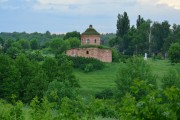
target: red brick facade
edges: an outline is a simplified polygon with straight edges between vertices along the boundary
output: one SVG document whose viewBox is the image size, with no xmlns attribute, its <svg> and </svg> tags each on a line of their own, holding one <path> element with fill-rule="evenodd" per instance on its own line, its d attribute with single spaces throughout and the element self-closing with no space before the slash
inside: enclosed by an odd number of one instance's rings
<svg viewBox="0 0 180 120">
<path fill-rule="evenodd" d="M 100 45 L 100 35 L 81 35 L 81 45 Z"/>
<path fill-rule="evenodd" d="M 72 49 L 67 51 L 67 55 L 72 56 L 77 56 L 86 57 L 90 57 L 95 58 L 103 62 L 112 62 L 112 51 L 108 49 L 91 48 L 90 48 L 75 48 L 77 49 Z"/>
</svg>

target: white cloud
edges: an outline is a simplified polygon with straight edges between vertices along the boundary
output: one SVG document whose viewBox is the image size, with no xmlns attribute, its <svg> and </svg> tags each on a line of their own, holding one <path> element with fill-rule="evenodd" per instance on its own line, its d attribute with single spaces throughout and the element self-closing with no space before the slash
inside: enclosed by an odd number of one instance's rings
<svg viewBox="0 0 180 120">
<path fill-rule="evenodd" d="M 7 2 L 9 0 L 0 0 L 0 2 Z"/>
<path fill-rule="evenodd" d="M 3 3 L 8 2 L 8 0 L 0 0 L 0 4 Z"/>
<path fill-rule="evenodd" d="M 65 13 L 89 15 L 91 14 L 95 15 L 111 13 L 114 11 L 117 11 L 122 8 L 126 7 L 130 7 L 135 5 L 136 4 L 136 0 L 128 0 L 124 1 L 118 0 L 37 0 L 34 6 L 35 11 L 36 10 L 56 12 Z"/>
<path fill-rule="evenodd" d="M 163 4 L 168 5 L 168 6 L 178 10 L 180 10 L 180 0 L 160 0 L 156 3 L 161 4 Z"/>
<path fill-rule="evenodd" d="M 175 9 L 180 10 L 180 0 L 137 0 L 140 4 L 144 4 L 149 5 L 147 4 L 152 5 L 166 5 L 171 8 Z"/>
</svg>

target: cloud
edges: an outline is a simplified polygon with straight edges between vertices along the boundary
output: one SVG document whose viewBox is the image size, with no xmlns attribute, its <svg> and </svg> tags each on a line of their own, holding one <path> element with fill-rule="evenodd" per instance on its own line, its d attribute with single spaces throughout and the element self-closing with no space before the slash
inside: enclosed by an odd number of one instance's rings
<svg viewBox="0 0 180 120">
<path fill-rule="evenodd" d="M 37 0 L 33 7 L 34 10 L 36 10 L 44 12 L 55 12 L 67 14 L 67 13 L 79 15 L 102 15 L 115 12 L 121 9 L 122 8 L 128 7 L 132 7 L 137 4 L 136 0 L 128 0 L 124 1 L 118 0 Z"/>
<path fill-rule="evenodd" d="M 180 10 L 180 0 L 137 0 L 140 4 L 144 4 L 149 5 L 147 4 L 157 6 L 161 6 L 165 5 L 171 8 L 178 10 Z"/>
<path fill-rule="evenodd" d="M 160 0 L 156 3 L 159 4 L 164 4 L 175 9 L 180 10 L 180 0 Z"/>
<path fill-rule="evenodd" d="M 9 1 L 7 0 L 0 0 L 0 3 L 3 3 Z"/>
</svg>

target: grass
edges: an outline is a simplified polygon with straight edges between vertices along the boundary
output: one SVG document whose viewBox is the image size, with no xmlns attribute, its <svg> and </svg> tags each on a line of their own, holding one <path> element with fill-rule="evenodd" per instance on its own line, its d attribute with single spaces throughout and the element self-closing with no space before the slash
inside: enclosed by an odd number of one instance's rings
<svg viewBox="0 0 180 120">
<path fill-rule="evenodd" d="M 92 72 L 88 73 L 83 72 L 81 71 L 75 70 L 75 74 L 76 76 L 79 80 L 80 86 L 81 84 L 80 93 L 84 96 L 90 96 L 107 88 L 115 88 L 116 85 L 114 81 L 115 81 L 118 70 L 120 68 L 120 64 L 118 63 L 108 63 L 104 69 L 102 70 Z M 149 64 L 151 68 L 153 74 L 157 76 L 158 80 L 158 85 L 162 84 L 161 83 L 160 81 L 163 77 L 168 71 L 170 69 L 174 67 L 168 60 L 154 60 L 150 59 L 146 61 L 149 63 Z"/>
<path fill-rule="evenodd" d="M 155 76 L 156 74 L 158 78 L 162 78 L 168 71 L 170 69 L 174 67 L 175 66 L 171 65 L 171 63 L 167 60 L 153 60 L 151 59 L 147 61 L 150 65 L 152 72 Z"/>
<path fill-rule="evenodd" d="M 75 73 L 76 76 L 79 80 L 80 86 L 81 84 L 81 88 L 80 90 L 81 94 L 86 96 L 93 95 L 98 92 L 104 90 L 102 89 L 110 88 L 114 88 L 115 86 L 115 82 L 114 82 L 116 78 L 117 70 L 118 72 L 119 64 L 117 63 L 110 63 L 106 64 L 106 67 L 102 70 L 100 70 L 92 72 L 87 73 L 80 71 L 76 70 Z"/>
</svg>

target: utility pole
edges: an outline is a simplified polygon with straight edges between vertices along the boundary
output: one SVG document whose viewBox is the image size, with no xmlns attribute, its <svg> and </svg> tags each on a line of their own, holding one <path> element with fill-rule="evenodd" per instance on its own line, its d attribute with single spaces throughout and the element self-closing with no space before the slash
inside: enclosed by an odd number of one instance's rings
<svg viewBox="0 0 180 120">
<path fill-rule="evenodd" d="M 150 23 L 149 36 L 149 51 L 148 49 L 149 53 L 149 56 L 151 56 L 151 23 Z"/>
</svg>

